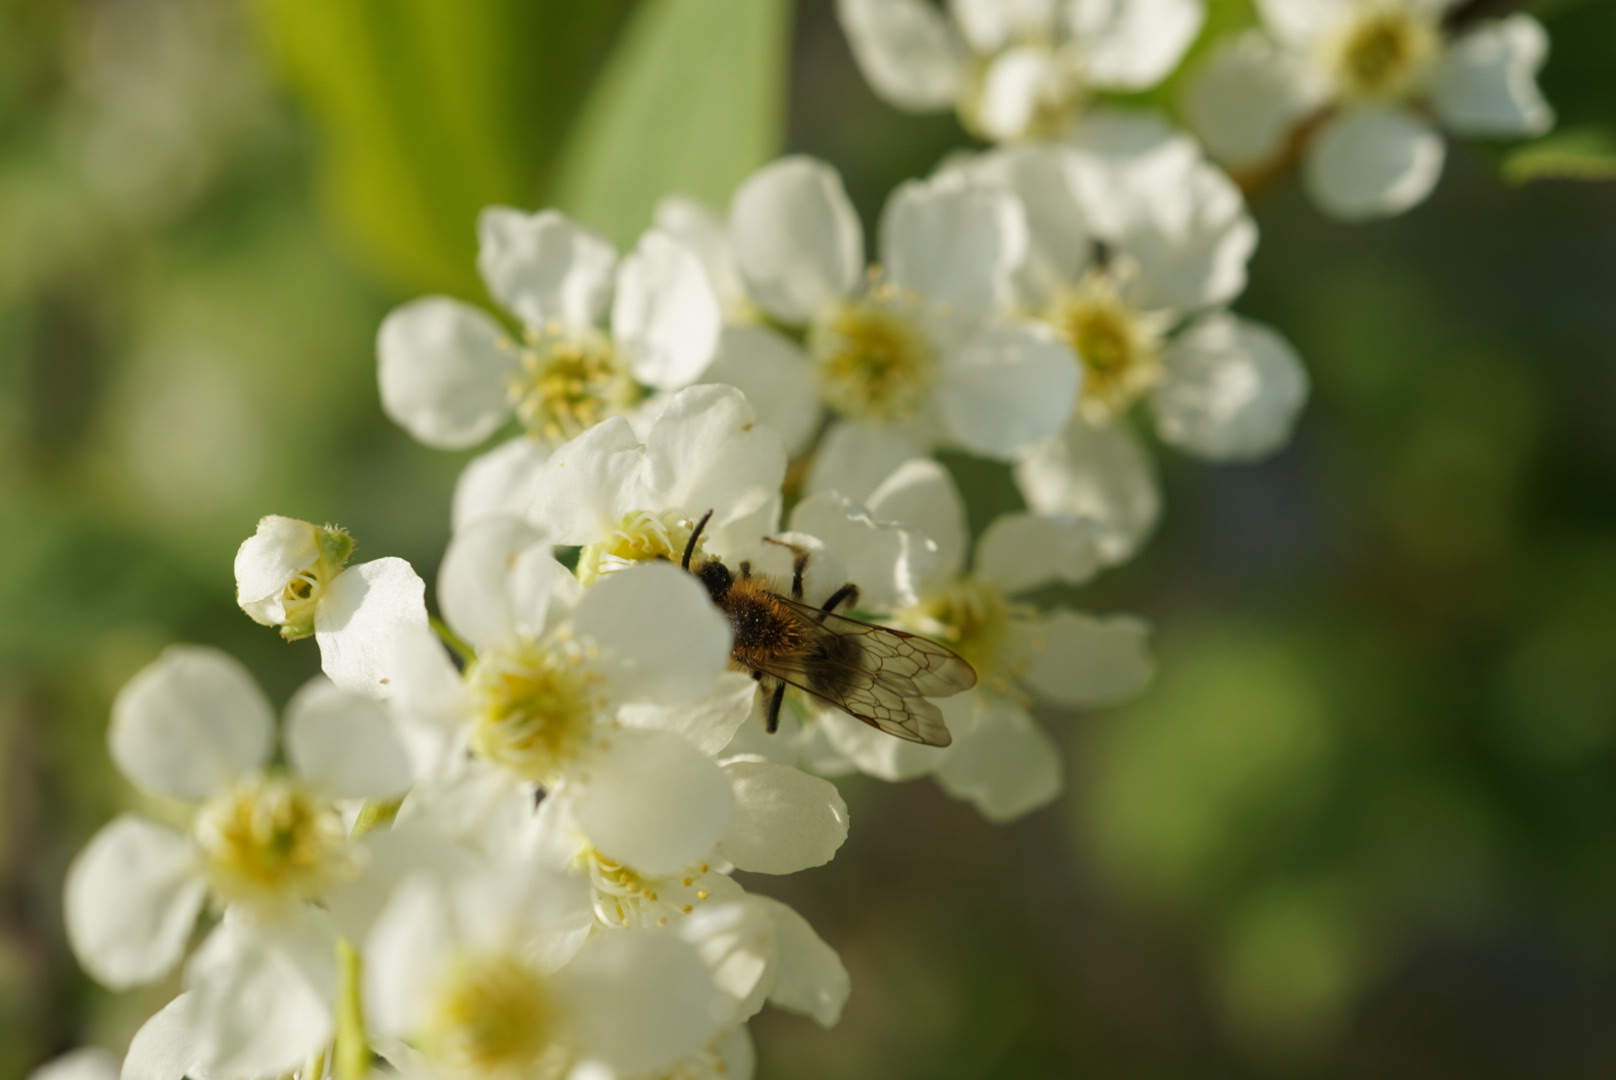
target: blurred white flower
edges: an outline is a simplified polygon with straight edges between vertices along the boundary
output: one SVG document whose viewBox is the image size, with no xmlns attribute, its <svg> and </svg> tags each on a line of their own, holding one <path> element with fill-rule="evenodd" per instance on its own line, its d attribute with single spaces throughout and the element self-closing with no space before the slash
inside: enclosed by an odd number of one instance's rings
<svg viewBox="0 0 1616 1080">
<path fill-rule="evenodd" d="M 478 459 L 498 473 L 503 466 L 532 459 L 608 417 L 627 413 L 647 390 L 673 390 L 694 382 L 712 359 L 720 328 L 719 303 L 698 260 L 661 231 L 651 230 L 621 262 L 610 244 L 553 209 L 530 215 L 506 207 L 490 207 L 479 217 L 479 268 L 491 294 L 523 325 L 520 341 L 508 339 L 499 323 L 475 307 L 439 295 L 415 300 L 390 313 L 378 334 L 380 392 L 386 413 L 424 444 L 447 449 L 470 448 L 516 417 L 527 433 Z"/>
<path fill-rule="evenodd" d="M 917 113 L 955 109 L 967 130 L 992 142 L 1042 138 L 1063 134 L 1079 120 L 1094 93 L 1134 93 L 1154 87 L 1174 70 L 1200 29 L 1206 13 L 1201 0 L 950 0 L 948 16 L 927 0 L 838 0 L 838 15 L 862 71 L 876 92 L 895 106 Z"/>
<path fill-rule="evenodd" d="M 755 304 L 780 324 L 801 328 L 807 341 L 798 366 L 812 372 L 820 400 L 838 416 L 825 437 L 861 448 L 896 440 L 913 456 L 945 443 L 1001 459 L 1058 430 L 1077 388 L 1078 374 L 1065 345 L 1046 329 L 1013 314 L 1010 276 L 1027 251 L 1027 229 L 1020 207 L 1008 193 L 973 188 L 956 177 L 904 183 L 889 200 L 881 222 L 883 266 L 866 271 L 862 230 L 834 169 L 811 158 L 790 156 L 763 168 L 741 187 L 732 203 L 730 221 L 736 264 Z M 820 473 L 811 487 L 839 487 L 838 478 Z"/>
<path fill-rule="evenodd" d="M 632 930 L 581 939 L 575 932 L 566 879 L 502 868 L 449 883 L 420 877 L 404 883 L 366 941 L 365 993 L 367 1010 L 381 1049 L 403 1071 L 450 1080 L 517 1077 L 554 1080 L 603 1067 L 608 1077 L 650 1074 L 704 1050 L 717 1033 L 726 1008 L 697 949 L 667 930 Z"/>
<path fill-rule="evenodd" d="M 1150 116 L 1098 112 L 1073 144 L 1006 148 L 951 166 L 977 183 L 1016 193 L 1026 208 L 1033 240 L 1016 282 L 1021 302 L 1072 348 L 1084 368 L 1083 391 L 1064 432 L 1030 449 L 1016 465 L 1017 480 L 1031 508 L 1048 515 L 1092 520 L 1103 528 L 1102 549 L 1110 562 L 1129 556 L 1153 526 L 1160 506 L 1153 471 L 1125 421 L 1134 404 L 1148 401 L 1158 435 L 1166 442 L 1215 461 L 1249 459 L 1272 452 L 1286 441 L 1307 392 L 1307 376 L 1292 348 L 1276 331 L 1225 310 L 1243 288 L 1258 234 L 1236 187 L 1220 170 L 1203 159 L 1194 141 Z"/>
<path fill-rule="evenodd" d="M 261 625 L 276 626 L 287 641 L 314 635 L 321 650 L 322 669 L 340 688 L 383 698 L 388 694 L 393 637 L 406 628 L 423 628 L 429 623 L 424 601 L 424 583 L 406 561 L 392 556 L 344 569 L 355 545 L 352 537 L 343 530 L 277 515 L 262 517 L 255 533 L 239 546 L 234 565 L 238 605 Z"/>
<path fill-rule="evenodd" d="M 199 1058 L 218 1074 L 257 1075 L 288 1069 L 330 1037 L 335 927 L 319 907 L 363 870 L 363 850 L 350 841 L 337 801 L 397 796 L 409 783 L 409 763 L 382 706 L 369 697 L 344 692 L 321 678 L 305 686 L 287 707 L 284 742 L 289 772 L 265 771 L 275 740 L 271 708 L 245 670 L 225 653 L 202 647 L 173 647 L 131 680 L 115 702 L 109 738 L 113 759 L 128 778 L 144 791 L 197 804 L 187 835 L 132 814 L 117 818 L 93 837 L 67 873 L 65 912 L 69 940 L 84 967 L 108 987 L 123 988 L 155 981 L 179 963 L 204 902 L 210 898 L 224 918 L 198 947 L 187 970 Z"/>
<path fill-rule="evenodd" d="M 1553 125 L 1553 113 L 1535 84 L 1549 41 L 1540 23 L 1524 13 L 1454 28 L 1457 0 L 1259 0 L 1263 27 L 1222 44 L 1189 87 L 1185 112 L 1213 154 L 1234 169 L 1258 169 L 1281 162 L 1293 133 L 1303 137 L 1302 170 L 1307 189 L 1321 209 L 1342 219 L 1359 220 L 1401 213 L 1425 200 L 1440 176 L 1446 149 L 1433 121 L 1458 135 L 1514 139 L 1543 133 Z"/>
</svg>

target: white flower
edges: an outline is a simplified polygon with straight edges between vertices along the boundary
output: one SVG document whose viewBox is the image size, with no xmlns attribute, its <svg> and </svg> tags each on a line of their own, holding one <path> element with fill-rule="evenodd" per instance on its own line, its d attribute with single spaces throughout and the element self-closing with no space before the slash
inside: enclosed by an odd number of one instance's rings
<svg viewBox="0 0 1616 1080">
<path fill-rule="evenodd" d="M 28 1074 L 26 1080 L 118 1080 L 120 1067 L 117 1056 L 110 1051 L 99 1047 L 84 1047 L 61 1055 L 38 1067 Z"/>
<path fill-rule="evenodd" d="M 240 664 L 214 649 L 174 646 L 130 681 L 115 702 L 109 737 L 113 759 L 132 782 L 149 793 L 198 803 L 188 835 L 131 814 L 118 818 L 95 835 L 69 870 L 64 903 L 69 940 L 84 967 L 108 986 L 119 989 L 157 980 L 179 962 L 203 903 L 210 897 L 225 917 L 200 946 L 187 969 L 187 984 L 194 992 L 200 1058 L 230 1075 L 238 1067 L 251 1075 L 288 1068 L 329 1036 L 333 926 L 313 904 L 324 902 L 362 870 L 362 852 L 350 841 L 336 800 L 395 796 L 409 784 L 408 762 L 381 706 L 369 697 L 344 692 L 322 679 L 308 684 L 288 705 L 284 740 L 290 774 L 265 770 L 274 742 L 271 708 Z"/>
<path fill-rule="evenodd" d="M 1066 347 L 1046 329 L 1012 315 L 1011 275 L 1027 249 L 1027 229 L 1018 203 L 1007 193 L 974 188 L 955 177 L 905 183 L 890 197 L 881 222 L 883 266 L 866 273 L 862 232 L 835 170 L 808 157 L 790 157 L 767 166 L 742 185 L 732 204 L 730 221 L 736 264 L 757 306 L 784 325 L 802 327 L 808 343 L 803 365 L 811 368 L 820 399 L 838 416 L 827 437 L 865 443 L 891 438 L 902 440 L 913 455 L 945 442 L 987 456 L 1005 458 L 1059 429 L 1077 387 L 1077 373 Z M 834 486 L 834 481 L 818 478 L 815 487 Z"/>
<path fill-rule="evenodd" d="M 942 111 L 952 106 L 971 133 L 993 142 L 1054 136 L 1071 127 L 1095 92 L 1131 93 L 1151 88 L 1172 72 L 1197 34 L 1206 14 L 1201 0 L 951 0 L 951 20 L 926 0 L 838 0 L 838 15 L 864 75 L 880 95 L 899 108 L 917 112 Z"/>
<path fill-rule="evenodd" d="M 1059 748 L 1027 712 L 1035 700 L 1066 708 L 1099 706 L 1121 700 L 1141 690 L 1152 673 L 1145 622 L 1130 616 L 1098 617 L 1062 609 L 1043 613 L 1018 597 L 1050 582 L 1083 583 L 1105 563 L 1095 530 L 1082 523 L 1054 521 L 1019 512 L 996 519 L 978 543 L 973 569 L 966 566 L 968 535 L 961 500 L 945 470 L 935 462 L 917 459 L 900 466 L 866 501 L 872 517 L 904 521 L 934 542 L 934 559 L 919 580 L 915 599 L 885 613 L 882 620 L 945 643 L 972 664 L 977 673 L 976 689 L 939 702 L 955 741 L 943 750 L 894 740 L 832 708 L 810 708 L 813 725 L 840 757 L 867 774 L 894 781 L 932 773 L 947 792 L 974 803 L 991 821 L 1008 821 L 1050 802 L 1060 792 L 1062 772 Z M 824 754 L 810 739 L 798 752 Z M 735 745 L 756 749 L 758 740 L 742 740 Z"/>
<path fill-rule="evenodd" d="M 523 325 L 520 341 L 510 340 L 497 322 L 478 309 L 440 295 L 412 301 L 390 313 L 377 335 L 382 404 L 390 417 L 428 446 L 453 449 L 477 445 L 515 416 L 527 435 L 472 463 L 493 472 L 477 482 L 497 487 L 521 482 L 507 474 L 519 463 L 542 459 L 544 452 L 606 418 L 630 412 L 647 390 L 672 390 L 692 383 L 713 358 L 720 327 L 719 303 L 698 260 L 665 233 L 652 229 L 621 263 L 610 244 L 553 209 L 530 215 L 506 207 L 491 207 L 479 219 L 479 268 L 491 294 Z"/>
<path fill-rule="evenodd" d="M 533 843 L 547 862 L 563 864 L 590 883 L 596 920 L 604 927 L 663 926 L 715 903 L 740 899 L 742 889 L 727 876 L 733 869 L 780 876 L 828 863 L 848 835 L 848 811 L 840 795 L 830 782 L 783 765 L 748 756 L 725 759 L 721 768 L 734 796 L 734 815 L 712 848 L 682 867 L 649 866 L 603 853 L 581 825 L 570 794 L 564 791 L 542 801 L 535 825 Z M 741 718 L 752 713 L 748 699 Z"/>
<path fill-rule="evenodd" d="M 1458 135 L 1513 139 L 1544 133 L 1554 119 L 1534 80 L 1547 55 L 1548 37 L 1538 22 L 1524 13 L 1455 27 L 1451 21 L 1458 0 L 1264 0 L 1258 4 L 1264 27 L 1224 44 L 1191 84 L 1185 110 L 1211 151 L 1232 168 L 1259 168 L 1279 162 L 1292 131 L 1304 131 L 1303 178 L 1313 199 L 1325 211 L 1343 219 L 1357 220 L 1401 213 L 1426 199 L 1439 178 L 1446 150 L 1432 120 Z"/>
<path fill-rule="evenodd" d="M 450 545 L 439 581 L 445 621 L 476 653 L 461 673 L 428 634 L 405 639 L 395 703 L 416 763 L 417 786 L 400 814 L 445 814 L 460 804 L 472 833 L 489 831 L 488 812 L 518 831 L 535 787 L 567 799 L 596 847 L 655 872 L 672 872 L 706 856 L 729 823 L 734 805 L 730 786 L 716 764 L 687 737 L 699 723 L 690 716 L 713 693 L 728 662 L 730 630 L 697 581 L 672 565 L 644 565 L 602 580 L 585 592 L 551 554 L 553 539 L 519 520 L 489 516 L 465 528 Z M 490 850 L 515 840 L 483 835 Z M 711 737 L 722 746 L 727 730 Z"/>
<path fill-rule="evenodd" d="M 786 460 L 778 435 L 758 422 L 755 412 L 740 391 L 726 386 L 695 386 L 653 402 L 631 419 L 614 418 L 558 449 L 535 475 L 525 516 L 558 544 L 582 546 L 578 574 L 585 584 L 610 571 L 647 560 L 679 561 L 697 520 L 710 512 L 698 550 L 724 552 L 767 533 L 777 521 Z"/>
<path fill-rule="evenodd" d="M 238 605 L 259 624 L 278 627 L 287 641 L 314 635 L 321 650 L 323 671 L 342 689 L 386 697 L 390 674 L 388 664 L 393 639 L 403 628 L 427 626 L 423 582 L 405 560 L 389 557 L 344 569 L 355 543 L 344 530 L 271 514 L 261 519 L 254 535 L 242 543 L 234 560 Z"/>
<path fill-rule="evenodd" d="M 607 1075 L 633 1076 L 664 1068 L 705 1048 L 717 1032 L 724 1009 L 708 968 L 693 947 L 669 931 L 637 930 L 595 935 L 581 944 L 573 930 L 567 881 L 548 875 L 504 869 L 446 883 L 420 877 L 402 885 L 367 941 L 365 975 L 367 1013 L 385 1052 L 429 1076 L 460 1080 L 480 1077 L 560 1080 L 591 1064 L 611 1070 Z"/>
<path fill-rule="evenodd" d="M 1092 519 L 1108 531 L 1102 542 L 1111 562 L 1129 555 L 1153 525 L 1159 505 L 1152 472 L 1123 419 L 1136 403 L 1148 401 L 1159 437 L 1185 450 L 1218 461 L 1264 456 L 1285 442 L 1307 392 L 1306 374 L 1290 346 L 1273 330 L 1224 310 L 1243 288 L 1257 231 L 1233 182 L 1201 157 L 1195 142 L 1149 116 L 1097 112 L 1072 145 L 1006 148 L 956 166 L 974 182 L 1016 192 L 1027 209 L 1034 240 L 1017 282 L 1022 302 L 1072 347 L 1084 368 L 1083 391 L 1065 432 L 1031 449 L 1017 465 L 1017 478 L 1030 506 L 1044 514 Z"/>
</svg>

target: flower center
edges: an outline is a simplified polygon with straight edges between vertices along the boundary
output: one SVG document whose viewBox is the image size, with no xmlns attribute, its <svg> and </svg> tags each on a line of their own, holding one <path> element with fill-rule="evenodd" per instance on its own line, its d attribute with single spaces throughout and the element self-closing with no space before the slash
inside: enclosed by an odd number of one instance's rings
<svg viewBox="0 0 1616 1080">
<path fill-rule="evenodd" d="M 196 819 L 193 834 L 202 851 L 206 873 L 216 896 L 227 902 L 261 902 L 287 899 L 318 900 L 333 882 L 355 870 L 349 855 L 346 832 L 336 808 L 285 777 L 248 777 L 203 805 Z"/>
<path fill-rule="evenodd" d="M 572 642 L 525 642 L 514 648 L 481 653 L 465 675 L 475 706 L 471 748 L 480 756 L 510 768 L 526 779 L 548 786 L 582 752 L 593 734 L 596 718 L 607 706 L 601 675 L 590 666 L 585 649 Z"/>
<path fill-rule="evenodd" d="M 1092 419 L 1103 420 L 1123 413 L 1161 378 L 1160 344 L 1167 319 L 1164 313 L 1137 312 L 1120 297 L 1114 277 L 1102 272 L 1091 272 L 1073 289 L 1058 297 L 1047 317 L 1077 355 L 1084 368 L 1084 382 L 1078 406 Z"/>
<path fill-rule="evenodd" d="M 513 375 L 509 393 L 518 417 L 533 438 L 557 444 L 572 438 L 609 417 L 626 413 L 639 397 L 639 389 L 608 340 L 601 336 L 571 337 L 549 330 L 531 334 L 521 351 L 520 369 Z"/>
<path fill-rule="evenodd" d="M 1440 48 L 1440 33 L 1435 25 L 1409 11 L 1388 8 L 1369 12 L 1348 29 L 1341 42 L 1336 67 L 1340 83 L 1346 96 L 1359 99 L 1392 100 L 1407 97 L 1416 87 Z"/>
<path fill-rule="evenodd" d="M 657 511 L 633 511 L 624 515 L 616 530 L 607 539 L 584 547 L 580 554 L 576 572 L 580 581 L 587 586 L 602 576 L 638 562 L 661 559 L 677 562 L 681 559 L 695 523 L 680 510 Z"/>
<path fill-rule="evenodd" d="M 331 525 L 316 530 L 319 555 L 315 562 L 292 578 L 283 588 L 279 600 L 284 615 L 279 630 L 285 640 L 295 640 L 311 636 L 315 631 L 315 614 L 326 587 L 342 572 L 354 549 L 354 539 L 344 530 Z"/>
<path fill-rule="evenodd" d="M 810 343 L 824 400 L 836 411 L 852 418 L 891 421 L 907 419 L 919 411 L 930 393 L 937 364 L 934 350 L 913 322 L 882 301 L 892 298 L 879 295 L 871 299 L 843 306 L 833 319 L 815 329 Z"/>
<path fill-rule="evenodd" d="M 586 846 L 572 861 L 572 870 L 589 876 L 593 894 L 593 907 L 596 918 L 602 925 L 615 928 L 650 924 L 666 925 L 670 913 L 691 914 L 695 904 L 709 899 L 709 892 L 704 886 L 704 879 L 712 867 L 706 863 L 691 867 L 682 873 L 661 878 L 648 878 L 590 846 Z"/>
<path fill-rule="evenodd" d="M 1000 666 L 1003 647 L 1016 607 L 997 586 L 966 576 L 927 596 L 900 616 L 901 621 L 947 645 L 974 666 L 983 683 L 994 680 Z"/>
<path fill-rule="evenodd" d="M 539 974 L 513 957 L 493 955 L 462 958 L 454 964 L 439 995 L 424 1045 L 430 1056 L 443 1065 L 450 1074 L 490 1076 L 543 1080 L 564 1075 L 571 1064 L 571 1054 L 557 1041 L 558 1010 L 551 991 Z"/>
</svg>

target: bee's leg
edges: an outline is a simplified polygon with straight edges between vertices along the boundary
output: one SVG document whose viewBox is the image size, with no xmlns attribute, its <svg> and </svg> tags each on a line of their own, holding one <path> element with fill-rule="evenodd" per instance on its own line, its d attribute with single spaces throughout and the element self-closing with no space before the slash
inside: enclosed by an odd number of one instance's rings
<svg viewBox="0 0 1616 1080">
<path fill-rule="evenodd" d="M 773 734 L 777 732 L 779 724 L 779 716 L 783 702 L 783 696 L 787 685 L 782 681 L 777 681 L 769 701 L 766 714 L 766 733 Z"/>
<path fill-rule="evenodd" d="M 749 560 L 743 560 L 738 564 L 739 576 L 743 579 L 747 579 L 751 577 L 751 564 Z"/>
<path fill-rule="evenodd" d="M 803 583 L 804 575 L 811 553 L 802 546 L 773 537 L 764 537 L 765 541 L 786 548 L 792 552 L 794 556 L 792 567 L 793 575 L 791 593 L 792 598 L 799 601 L 803 600 Z"/>
<path fill-rule="evenodd" d="M 837 607 L 845 603 L 850 608 L 857 604 L 859 593 L 858 587 L 852 583 L 846 583 L 835 591 L 831 595 L 821 607 L 820 623 L 824 621 L 824 614 L 833 613 Z"/>
</svg>

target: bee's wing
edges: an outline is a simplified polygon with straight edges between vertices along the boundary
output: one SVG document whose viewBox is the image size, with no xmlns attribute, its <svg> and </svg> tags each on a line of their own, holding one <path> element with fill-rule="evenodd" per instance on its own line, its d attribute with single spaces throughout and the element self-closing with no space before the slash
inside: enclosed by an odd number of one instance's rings
<svg viewBox="0 0 1616 1080">
<path fill-rule="evenodd" d="M 822 699 L 888 734 L 926 745 L 947 746 L 952 741 L 939 709 L 926 698 L 948 696 L 973 687 L 977 679 L 973 667 L 943 645 L 913 634 L 828 613 L 783 597 L 776 597 L 797 615 L 805 632 L 825 646 L 790 657 L 772 658 L 764 672 Z"/>
</svg>

